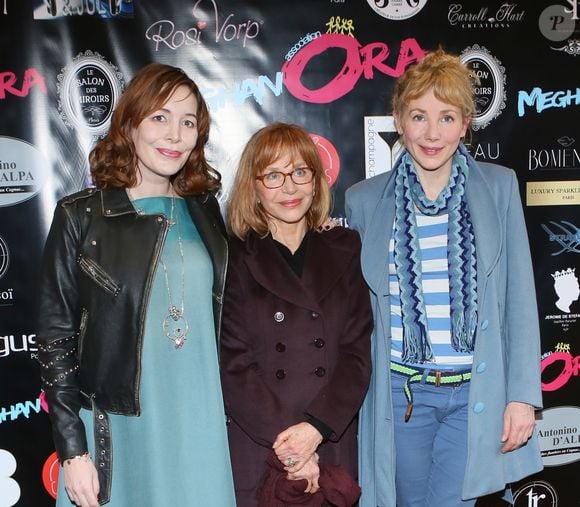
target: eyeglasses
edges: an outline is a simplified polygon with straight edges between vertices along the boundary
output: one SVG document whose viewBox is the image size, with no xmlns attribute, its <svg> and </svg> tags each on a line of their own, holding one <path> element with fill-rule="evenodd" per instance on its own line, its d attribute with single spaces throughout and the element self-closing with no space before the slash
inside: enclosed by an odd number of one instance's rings
<svg viewBox="0 0 580 507">
<path fill-rule="evenodd" d="M 273 171 L 260 176 L 257 176 L 256 179 L 261 181 L 264 186 L 269 189 L 273 189 L 282 187 L 286 181 L 286 177 L 290 177 L 293 183 L 297 185 L 303 185 L 311 182 L 314 177 L 314 172 L 308 167 L 299 167 L 288 173 L 285 173 L 277 171 Z"/>
</svg>

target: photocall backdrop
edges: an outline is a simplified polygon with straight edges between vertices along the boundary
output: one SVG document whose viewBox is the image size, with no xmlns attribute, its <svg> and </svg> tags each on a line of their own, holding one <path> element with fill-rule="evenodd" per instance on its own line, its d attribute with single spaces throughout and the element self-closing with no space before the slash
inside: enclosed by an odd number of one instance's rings
<svg viewBox="0 0 580 507">
<path fill-rule="evenodd" d="M 390 169 L 398 145 L 389 106 L 393 82 L 407 66 L 439 46 L 459 55 L 480 79 L 471 150 L 476 160 L 497 162 L 517 170 L 533 255 L 542 335 L 542 377 L 545 408 L 537 419 L 545 471 L 513 486 L 516 506 L 547 507 L 580 505 L 577 479 L 580 472 L 580 311 L 578 279 L 580 272 L 580 153 L 578 119 L 580 99 L 580 40 L 578 0 L 521 1 L 465 0 L 454 2 L 436 0 L 109 0 L 0 0 L 0 506 L 54 506 L 58 468 L 39 379 L 34 313 L 39 261 L 56 200 L 89 185 L 87 155 L 98 139 L 106 133 L 116 101 L 128 81 L 139 68 L 153 60 L 181 67 L 198 83 L 211 109 L 212 125 L 208 157 L 223 176 L 222 204 L 226 200 L 240 151 L 253 132 L 275 119 L 305 125 L 319 148 L 334 195 L 334 217 L 344 218 L 344 191 L 357 181 Z M 478 501 L 478 506 L 504 505 L 495 495 Z"/>
</svg>

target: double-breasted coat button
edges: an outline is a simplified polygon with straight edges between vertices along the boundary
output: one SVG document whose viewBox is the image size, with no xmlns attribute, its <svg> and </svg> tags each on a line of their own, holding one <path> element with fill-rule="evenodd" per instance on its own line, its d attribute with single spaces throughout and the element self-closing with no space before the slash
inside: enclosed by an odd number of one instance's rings
<svg viewBox="0 0 580 507">
<path fill-rule="evenodd" d="M 286 375 L 286 373 L 284 369 L 278 369 L 276 372 L 276 378 L 280 380 L 284 379 Z"/>
<path fill-rule="evenodd" d="M 315 319 L 319 317 L 319 313 L 315 312 L 317 311 L 313 311 L 311 312 L 311 316 L 314 320 Z"/>
<path fill-rule="evenodd" d="M 281 322 L 284 320 L 285 316 L 283 312 L 282 312 L 279 311 L 274 314 L 274 320 L 277 322 Z"/>
<path fill-rule="evenodd" d="M 324 377 L 326 373 L 326 369 L 323 367 L 317 367 L 314 371 L 315 375 L 319 377 Z"/>
<path fill-rule="evenodd" d="M 284 343 L 280 342 L 278 342 L 275 346 L 276 351 L 281 352 L 285 352 L 286 348 L 286 346 Z"/>
<path fill-rule="evenodd" d="M 316 348 L 322 348 L 325 346 L 325 342 L 324 339 L 320 338 L 316 338 L 315 340 L 314 338 L 314 344 Z"/>
</svg>

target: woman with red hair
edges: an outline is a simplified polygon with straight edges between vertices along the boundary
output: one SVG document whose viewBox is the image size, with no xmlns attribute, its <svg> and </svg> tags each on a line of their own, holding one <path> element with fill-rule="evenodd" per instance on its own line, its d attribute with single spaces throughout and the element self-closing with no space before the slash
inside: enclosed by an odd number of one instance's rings
<svg viewBox="0 0 580 507">
<path fill-rule="evenodd" d="M 235 505 L 217 356 L 217 347 L 227 251 L 223 224 L 214 194 L 220 184 L 220 175 L 207 164 L 203 151 L 209 135 L 209 112 L 196 84 L 180 69 L 156 63 L 148 65 L 136 74 L 117 104 L 109 134 L 90 153 L 91 175 L 96 188 L 87 189 L 59 200 L 45 248 L 41 281 L 38 338 L 42 381 L 48 402 L 57 452 L 62 465 L 57 506 L 74 504 L 91 507 L 110 502 L 111 506 L 174 505 L 208 505 L 231 506 Z"/>
</svg>

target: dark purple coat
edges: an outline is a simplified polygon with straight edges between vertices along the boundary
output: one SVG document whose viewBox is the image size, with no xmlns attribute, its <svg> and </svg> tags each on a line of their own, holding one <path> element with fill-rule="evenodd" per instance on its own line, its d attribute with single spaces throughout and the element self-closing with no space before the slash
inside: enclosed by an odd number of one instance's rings
<svg viewBox="0 0 580 507">
<path fill-rule="evenodd" d="M 292 425 L 306 420 L 309 415 L 323 422 L 333 430 L 332 437 L 318 448 L 321 463 L 340 464 L 356 479 L 357 473 L 356 416 L 367 389 L 371 370 L 370 343 L 372 320 L 368 291 L 360 270 L 360 241 L 356 232 L 340 227 L 328 231 L 310 233 L 302 277 L 297 277 L 282 256 L 271 238 L 261 239 L 251 232 L 245 242 L 232 239 L 225 297 L 221 341 L 222 382 L 227 411 L 231 419 L 228 428 L 238 507 L 256 506 L 255 492 L 266 469 L 266 459 L 277 434 Z"/>
</svg>

